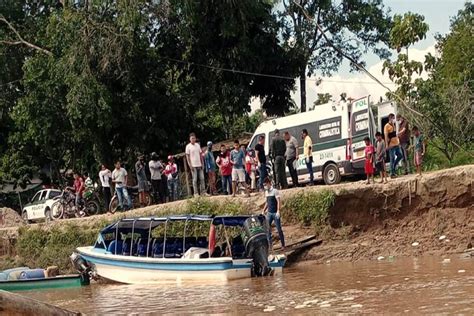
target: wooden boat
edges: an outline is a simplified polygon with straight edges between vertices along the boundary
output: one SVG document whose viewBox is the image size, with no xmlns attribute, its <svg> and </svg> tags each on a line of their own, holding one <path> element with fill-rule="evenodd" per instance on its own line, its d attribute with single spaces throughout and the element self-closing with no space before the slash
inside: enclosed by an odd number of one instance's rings
<svg viewBox="0 0 474 316">
<path fill-rule="evenodd" d="M 286 260 L 286 255 L 268 256 L 268 243 L 265 217 L 261 216 L 221 216 L 188 215 L 184 216 L 154 217 L 123 219 L 106 227 L 100 232 L 94 246 L 77 248 L 72 258 L 80 272 L 92 271 L 93 275 L 121 283 L 151 283 L 165 281 L 204 280 L 228 280 L 281 273 Z M 193 231 L 199 233 L 189 235 Z"/>
<path fill-rule="evenodd" d="M 39 290 L 42 289 L 57 289 L 79 287 L 85 285 L 89 285 L 89 277 L 84 274 L 75 274 L 67 275 L 49 276 L 45 273 L 22 277 L 20 275 L 26 272 L 43 270 L 41 269 L 30 269 L 26 267 L 21 268 L 17 268 L 4 271 L 0 273 L 5 276 L 5 280 L 0 280 L 0 290 L 11 291 Z M 17 275 L 14 277 L 10 276 L 12 275 Z"/>
</svg>

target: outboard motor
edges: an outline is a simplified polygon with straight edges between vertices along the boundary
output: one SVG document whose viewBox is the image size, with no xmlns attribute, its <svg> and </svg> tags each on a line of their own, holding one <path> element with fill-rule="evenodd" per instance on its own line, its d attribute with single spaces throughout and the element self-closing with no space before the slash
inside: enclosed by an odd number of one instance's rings
<svg viewBox="0 0 474 316">
<path fill-rule="evenodd" d="M 262 224 L 258 216 L 252 216 L 245 220 L 242 229 L 242 238 L 245 248 L 246 257 L 254 259 L 253 260 L 252 276 L 267 276 L 271 271 L 268 260 L 269 248 L 266 229 Z"/>
<path fill-rule="evenodd" d="M 75 269 L 80 273 L 82 277 L 88 280 L 89 280 L 90 277 L 94 277 L 91 267 L 87 262 L 87 261 L 83 259 L 80 255 L 75 252 L 73 252 L 73 253 L 70 257 L 72 263 Z"/>
</svg>

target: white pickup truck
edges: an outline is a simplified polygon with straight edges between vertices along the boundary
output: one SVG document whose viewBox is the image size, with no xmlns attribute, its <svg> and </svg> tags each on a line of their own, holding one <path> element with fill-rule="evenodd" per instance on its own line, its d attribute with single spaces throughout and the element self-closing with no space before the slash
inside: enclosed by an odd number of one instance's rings
<svg viewBox="0 0 474 316">
<path fill-rule="evenodd" d="M 61 191 L 56 189 L 44 189 L 37 192 L 32 199 L 30 203 L 26 204 L 23 208 L 22 212 L 22 216 L 25 221 L 29 223 L 32 221 L 43 220 L 47 221 L 52 219 L 51 213 L 52 205 L 55 201 L 54 198 L 61 195 Z"/>
</svg>

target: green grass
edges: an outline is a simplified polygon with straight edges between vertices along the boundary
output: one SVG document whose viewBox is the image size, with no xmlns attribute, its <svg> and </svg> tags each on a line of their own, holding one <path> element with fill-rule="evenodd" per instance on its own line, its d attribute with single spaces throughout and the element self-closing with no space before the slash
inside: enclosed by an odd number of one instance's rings
<svg viewBox="0 0 474 316">
<path fill-rule="evenodd" d="M 285 200 L 283 204 L 282 212 L 286 220 L 293 223 L 301 223 L 307 226 L 311 225 L 318 226 L 326 225 L 330 208 L 334 205 L 335 195 L 332 190 L 324 190 L 316 192 L 301 192 Z"/>
</svg>

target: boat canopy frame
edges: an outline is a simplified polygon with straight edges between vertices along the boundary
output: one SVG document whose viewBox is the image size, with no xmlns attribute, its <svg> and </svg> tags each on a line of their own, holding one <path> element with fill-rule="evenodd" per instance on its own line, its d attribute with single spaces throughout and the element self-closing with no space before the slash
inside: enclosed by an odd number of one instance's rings
<svg viewBox="0 0 474 316">
<path fill-rule="evenodd" d="M 185 249 L 186 233 L 186 229 L 189 221 L 208 222 L 215 226 L 231 227 L 242 226 L 246 219 L 256 215 L 227 215 L 223 216 L 205 215 L 181 215 L 179 216 L 155 217 L 148 217 L 128 218 L 122 219 L 105 227 L 99 234 L 96 246 L 101 243 L 104 245 L 105 249 L 107 249 L 103 236 L 106 234 L 113 233 L 115 234 L 115 254 L 117 253 L 117 249 L 119 233 L 131 233 L 132 237 L 130 247 L 130 252 L 129 256 L 132 256 L 133 250 L 133 235 L 137 232 L 144 236 L 147 232 L 148 238 L 146 256 L 149 257 L 151 232 L 157 227 L 163 224 L 165 224 L 164 233 L 162 257 L 165 258 L 166 241 L 168 224 L 169 222 L 180 221 L 185 221 L 183 237 L 183 249 Z M 260 214 L 255 216 L 263 223 L 265 219 L 265 215 Z"/>
</svg>

